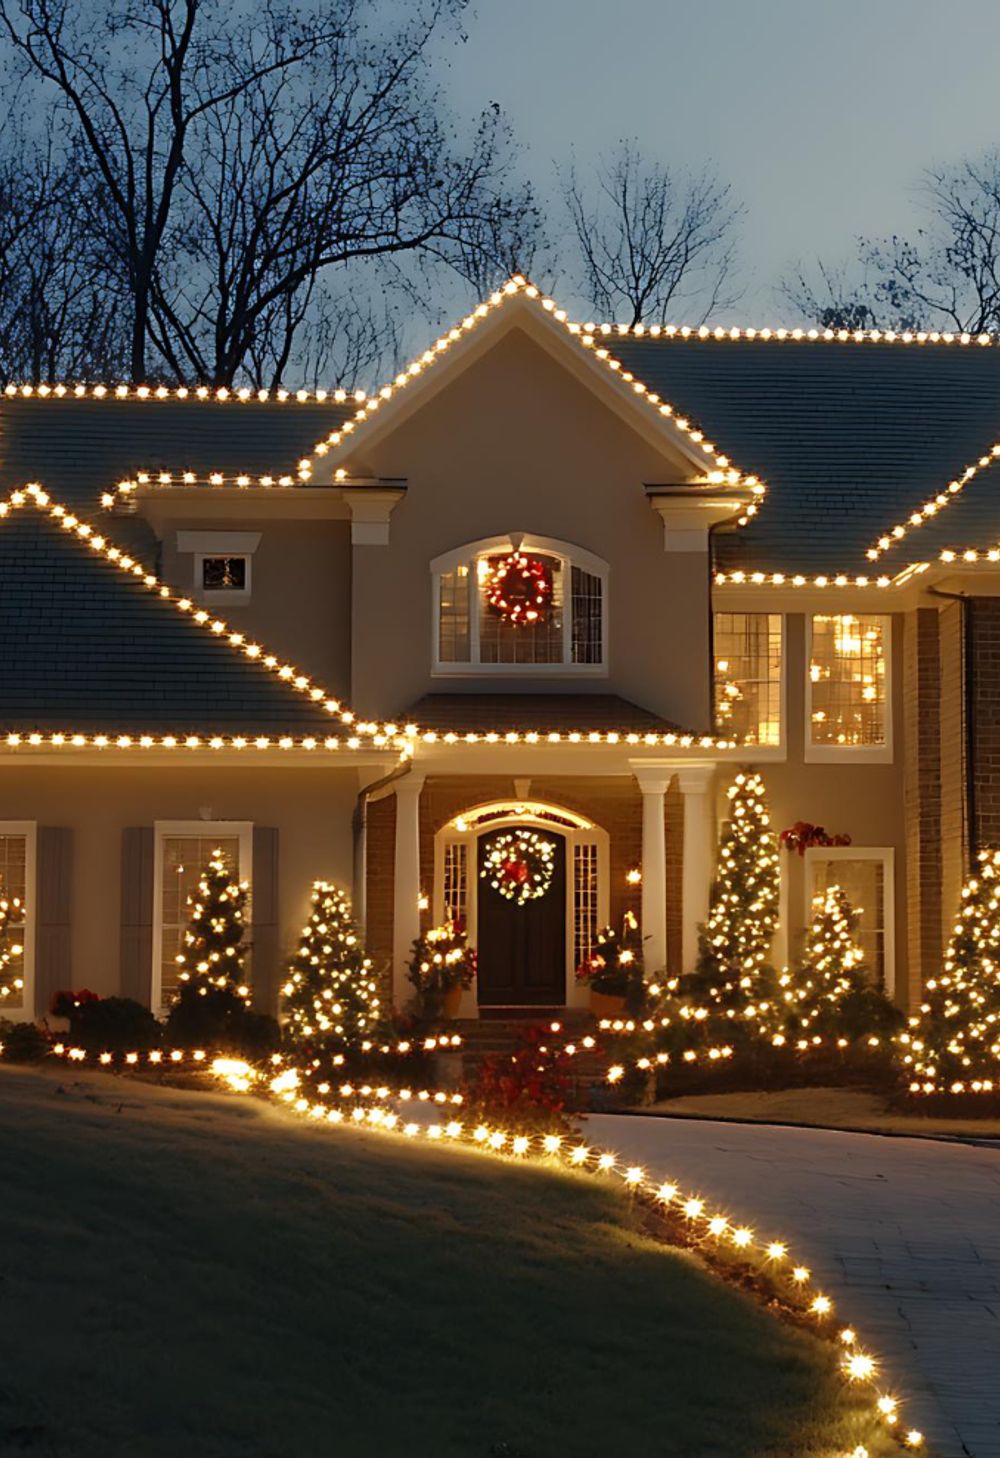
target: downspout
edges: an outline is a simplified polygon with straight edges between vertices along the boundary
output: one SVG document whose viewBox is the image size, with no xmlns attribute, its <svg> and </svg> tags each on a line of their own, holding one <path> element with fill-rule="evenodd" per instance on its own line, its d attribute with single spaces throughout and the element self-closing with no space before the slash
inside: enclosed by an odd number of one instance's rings
<svg viewBox="0 0 1000 1458">
<path fill-rule="evenodd" d="M 364 787 L 358 794 L 352 818 L 353 844 L 354 894 L 353 906 L 354 918 L 363 940 L 367 924 L 367 817 L 368 805 L 373 796 L 410 771 L 411 764 L 408 760 L 384 776 Z"/>
<path fill-rule="evenodd" d="M 957 602 L 961 605 L 962 627 L 963 731 L 963 745 L 965 761 L 964 787 L 970 866 L 974 861 L 978 846 L 976 811 L 976 784 L 975 765 L 976 743 L 975 710 L 975 676 L 973 600 L 964 593 L 956 593 L 930 586 L 925 589 L 929 595 Z"/>
</svg>

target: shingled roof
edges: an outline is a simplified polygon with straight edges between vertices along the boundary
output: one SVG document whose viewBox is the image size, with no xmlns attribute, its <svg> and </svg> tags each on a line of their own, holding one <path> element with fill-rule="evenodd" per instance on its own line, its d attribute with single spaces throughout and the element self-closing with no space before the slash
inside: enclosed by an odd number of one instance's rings
<svg viewBox="0 0 1000 1458">
<path fill-rule="evenodd" d="M 682 734 L 683 730 L 649 710 L 616 695 L 601 693 L 435 693 L 423 696 L 403 716 L 405 722 L 416 724 L 421 730 L 461 734 L 494 732 L 502 734 L 508 731 L 546 733 L 576 731 L 635 733 Z"/>
<path fill-rule="evenodd" d="M 722 446 L 769 487 L 757 517 L 746 527 L 714 536 L 717 567 L 814 572 L 865 571 L 867 550 L 883 533 L 947 487 L 947 483 L 1000 439 L 1000 348 L 996 345 L 710 339 L 611 335 L 606 347 L 646 384 L 685 409 Z M 1000 540 L 1000 470 L 984 472 L 962 492 L 962 504 L 950 508 L 885 557 L 886 571 L 936 556 L 939 545 L 983 546 Z"/>
<path fill-rule="evenodd" d="M 28 502 L 0 523 L 0 732 L 127 733 L 323 736 L 347 737 L 341 718 L 310 697 L 231 644 L 226 636 L 196 622 L 172 600 L 90 547 L 44 508 Z"/>
</svg>

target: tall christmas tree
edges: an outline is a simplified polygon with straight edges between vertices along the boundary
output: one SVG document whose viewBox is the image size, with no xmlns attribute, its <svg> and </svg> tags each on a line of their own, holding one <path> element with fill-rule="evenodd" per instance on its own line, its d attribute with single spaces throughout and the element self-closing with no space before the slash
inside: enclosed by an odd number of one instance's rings
<svg viewBox="0 0 1000 1458">
<path fill-rule="evenodd" d="M 201 875 L 195 892 L 188 898 L 189 920 L 183 936 L 182 950 L 177 954 L 179 988 L 177 999 L 168 1016 L 167 1039 L 181 1043 L 215 1043 L 226 1038 L 241 1015 L 246 1013 L 250 992 L 244 973 L 247 950 L 245 913 L 249 886 L 233 878 L 224 854 L 216 848 Z"/>
<path fill-rule="evenodd" d="M 802 965 L 794 974 L 786 973 L 781 978 L 784 1031 L 789 1038 L 856 1038 L 890 1032 L 899 1024 L 900 1014 L 872 982 L 855 935 L 860 918 L 841 887 L 833 884 L 813 898 L 811 925 L 807 936 Z"/>
<path fill-rule="evenodd" d="M 763 782 L 757 772 L 741 772 L 728 790 L 729 815 L 720 840 L 716 881 L 712 889 L 708 920 L 701 932 L 697 969 L 681 981 L 680 996 L 732 1020 L 753 1017 L 754 1010 L 774 996 L 774 979 L 768 967 L 769 950 L 776 926 L 779 889 L 779 858 L 766 804 Z"/>
<path fill-rule="evenodd" d="M 282 1008 L 286 1035 L 299 1046 L 345 1055 L 373 1037 L 379 1024 L 380 1006 L 372 962 L 366 955 L 351 916 L 351 906 L 346 894 L 327 882 L 317 881 L 312 887 L 310 919 L 302 931 L 298 947 L 288 966 L 288 975 L 282 990 Z"/>
<path fill-rule="evenodd" d="M 962 888 L 959 912 L 946 953 L 942 973 L 927 982 L 923 1001 L 899 1039 L 904 1067 L 926 1091 L 946 1090 L 984 1080 L 995 1083 L 1000 1075 L 1000 850 L 988 849 L 978 853 L 976 873 Z"/>
</svg>

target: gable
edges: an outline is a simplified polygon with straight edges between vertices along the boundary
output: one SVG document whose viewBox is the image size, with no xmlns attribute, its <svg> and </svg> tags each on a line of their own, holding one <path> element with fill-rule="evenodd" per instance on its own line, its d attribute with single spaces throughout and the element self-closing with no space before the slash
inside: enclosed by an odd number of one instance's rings
<svg viewBox="0 0 1000 1458">
<path fill-rule="evenodd" d="M 346 741 L 357 736 L 350 713 L 322 690 L 186 600 L 177 598 L 112 545 L 35 489 L 16 498 L 0 527 L 0 728 L 4 733 L 125 734 L 312 736 Z"/>
</svg>

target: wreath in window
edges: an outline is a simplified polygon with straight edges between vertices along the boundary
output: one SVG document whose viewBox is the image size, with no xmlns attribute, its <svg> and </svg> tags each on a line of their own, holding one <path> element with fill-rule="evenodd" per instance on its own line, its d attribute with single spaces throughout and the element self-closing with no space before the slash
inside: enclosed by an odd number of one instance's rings
<svg viewBox="0 0 1000 1458">
<path fill-rule="evenodd" d="M 489 881 L 490 886 L 506 899 L 520 905 L 545 895 L 551 884 L 555 861 L 556 845 L 537 832 L 530 830 L 517 830 L 498 834 L 490 839 L 485 848 L 480 878 Z"/>
<path fill-rule="evenodd" d="M 504 557 L 492 560 L 485 584 L 486 601 L 490 609 L 504 620 L 514 625 L 526 626 L 542 621 L 551 604 L 553 587 L 552 569 L 546 560 L 517 551 L 513 551 Z"/>
</svg>

